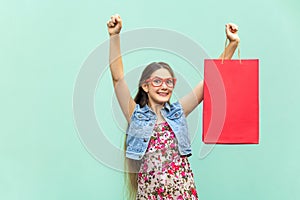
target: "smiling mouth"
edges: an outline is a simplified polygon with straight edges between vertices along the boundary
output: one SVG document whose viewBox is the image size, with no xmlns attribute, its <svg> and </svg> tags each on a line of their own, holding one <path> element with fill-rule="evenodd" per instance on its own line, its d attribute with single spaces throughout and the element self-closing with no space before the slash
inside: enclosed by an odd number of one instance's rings
<svg viewBox="0 0 300 200">
<path fill-rule="evenodd" d="M 158 92 L 159 95 L 165 97 L 166 95 L 167 97 L 169 93 L 166 93 Z"/>
</svg>

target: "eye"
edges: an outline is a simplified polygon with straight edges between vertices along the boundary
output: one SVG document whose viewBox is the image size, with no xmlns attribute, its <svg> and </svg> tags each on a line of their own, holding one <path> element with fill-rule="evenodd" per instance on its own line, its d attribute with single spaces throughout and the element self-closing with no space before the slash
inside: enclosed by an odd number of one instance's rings
<svg viewBox="0 0 300 200">
<path fill-rule="evenodd" d="M 153 83 L 157 85 L 157 84 L 161 84 L 162 80 L 158 78 L 154 78 L 156 79 L 153 79 Z"/>
<path fill-rule="evenodd" d="M 167 85 L 173 85 L 173 80 L 171 79 L 167 79 L 166 82 Z"/>
</svg>

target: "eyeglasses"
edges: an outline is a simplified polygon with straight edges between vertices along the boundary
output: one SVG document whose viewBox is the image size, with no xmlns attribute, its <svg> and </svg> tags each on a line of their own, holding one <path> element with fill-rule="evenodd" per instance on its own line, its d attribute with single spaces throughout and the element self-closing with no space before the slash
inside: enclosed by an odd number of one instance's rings
<svg viewBox="0 0 300 200">
<path fill-rule="evenodd" d="M 158 87 L 162 86 L 163 82 L 164 83 L 170 88 L 174 88 L 174 87 L 176 83 L 176 78 L 165 78 L 165 79 L 158 77 L 152 77 L 154 78 L 150 78 L 145 81 L 146 83 L 151 82 L 152 86 L 154 87 Z"/>
</svg>

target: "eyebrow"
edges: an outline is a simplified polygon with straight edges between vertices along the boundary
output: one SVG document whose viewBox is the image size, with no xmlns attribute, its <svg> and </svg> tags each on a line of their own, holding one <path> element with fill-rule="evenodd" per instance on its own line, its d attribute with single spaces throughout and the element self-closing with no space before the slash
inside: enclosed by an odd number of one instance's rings
<svg viewBox="0 0 300 200">
<path fill-rule="evenodd" d="M 171 77 L 167 77 L 165 78 L 157 76 L 154 76 L 149 78 L 156 78 L 165 79 L 169 79 L 169 78 L 173 79 L 172 75 Z"/>
</svg>

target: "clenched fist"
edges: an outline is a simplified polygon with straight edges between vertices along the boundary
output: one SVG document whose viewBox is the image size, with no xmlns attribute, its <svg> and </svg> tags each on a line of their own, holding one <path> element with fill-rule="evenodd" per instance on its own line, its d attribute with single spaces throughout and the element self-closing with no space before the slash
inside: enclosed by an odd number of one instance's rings
<svg viewBox="0 0 300 200">
<path fill-rule="evenodd" d="M 226 27 L 225 29 L 226 35 L 230 42 L 234 41 L 239 42 L 240 40 L 240 39 L 237 33 L 238 31 L 238 26 L 232 23 L 229 23 L 225 25 Z"/>
<path fill-rule="evenodd" d="M 114 35 L 119 34 L 122 28 L 122 21 L 121 17 L 117 14 L 114 15 L 110 17 L 112 18 L 108 21 L 107 22 L 108 31 L 110 36 Z"/>
</svg>

